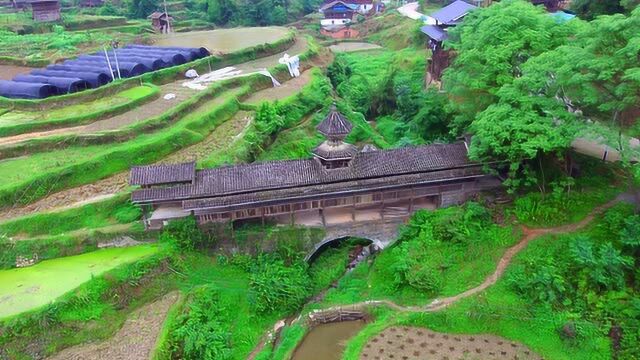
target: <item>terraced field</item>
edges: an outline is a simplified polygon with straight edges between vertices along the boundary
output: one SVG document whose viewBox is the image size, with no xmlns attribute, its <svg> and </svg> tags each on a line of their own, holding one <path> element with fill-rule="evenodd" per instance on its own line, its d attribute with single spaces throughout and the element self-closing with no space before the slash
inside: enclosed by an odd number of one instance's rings
<svg viewBox="0 0 640 360">
<path fill-rule="evenodd" d="M 163 162 L 174 162 L 212 158 L 239 139 L 250 123 L 252 115 L 246 112 L 237 113 L 237 99 L 249 90 L 239 84 L 209 95 L 210 99 L 198 102 L 182 115 L 168 119 L 173 125 L 163 120 L 163 116 L 172 111 L 180 104 L 188 104 L 204 93 L 182 86 L 183 80 L 177 80 L 161 86 L 159 97 L 124 113 L 95 121 L 89 124 L 0 138 L 0 150 L 16 148 L 27 152 L 28 156 L 10 157 L 0 161 L 0 170 L 10 175 L 0 180 L 0 190 L 10 191 L 18 186 L 27 189 L 40 176 L 51 174 L 54 185 L 40 191 L 39 199 L 30 200 L 23 197 L 14 198 L 13 205 L 0 214 L 0 221 L 40 211 L 49 211 L 78 206 L 107 198 L 126 190 L 128 169 L 132 165 L 131 160 L 108 161 L 107 159 L 127 153 L 129 159 L 137 158 L 137 163 Z M 309 72 L 305 72 L 301 77 L 284 82 L 282 87 L 255 92 L 245 103 L 279 99 L 296 94 L 309 80 Z M 277 60 L 286 53 L 301 54 L 308 48 L 307 39 L 298 38 L 289 49 L 273 55 L 243 63 L 237 66 L 247 72 L 278 64 Z M 69 181 L 64 179 L 65 170 L 94 163 L 95 170 Z M 151 125 L 152 133 L 138 135 L 128 141 L 129 136 Z M 171 142 L 169 147 L 157 148 L 158 144 Z M 53 145 L 53 149 L 47 146 L 30 146 L 37 143 Z M 166 100 L 166 94 L 175 94 L 174 98 Z M 213 121 L 203 122 L 207 117 Z M 106 142 L 96 140 L 104 137 Z M 77 139 L 88 139 L 81 142 Z"/>
</svg>

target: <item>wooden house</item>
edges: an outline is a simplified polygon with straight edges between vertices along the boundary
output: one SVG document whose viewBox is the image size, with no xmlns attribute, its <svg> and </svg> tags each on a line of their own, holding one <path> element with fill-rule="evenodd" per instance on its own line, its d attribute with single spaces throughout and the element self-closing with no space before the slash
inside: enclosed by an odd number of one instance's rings
<svg viewBox="0 0 640 360">
<path fill-rule="evenodd" d="M 449 66 L 451 59 L 451 53 L 443 48 L 443 43 L 448 37 L 448 29 L 460 23 L 469 12 L 477 8 L 477 7 L 461 0 L 458 0 L 428 16 L 426 21 L 428 25 L 421 27 L 421 31 L 429 37 L 428 45 L 432 52 L 432 56 L 429 60 L 427 72 L 428 72 L 428 83 L 441 80 L 442 72 Z"/>
<path fill-rule="evenodd" d="M 141 187 L 132 193 L 132 202 L 143 207 L 145 226 L 150 229 L 161 229 L 170 219 L 194 215 L 200 225 L 227 223 L 240 220 L 255 219 L 263 222 L 267 219 L 294 224 L 330 224 L 337 219 L 354 220 L 369 216 L 373 213 L 382 218 L 390 211 L 402 211 L 409 213 L 420 208 L 432 208 L 462 203 L 472 194 L 501 185 L 497 179 L 484 173 L 482 164 L 471 162 L 468 158 L 468 142 L 410 147 L 388 150 L 379 150 L 370 146 L 361 149 L 343 141 L 353 128 L 351 124 L 333 105 L 326 117 L 316 128 L 327 139 L 312 151 L 310 159 L 261 162 L 197 170 L 194 163 L 132 167 L 129 183 Z"/>
<path fill-rule="evenodd" d="M 342 1 L 333 1 L 322 6 L 320 10 L 323 14 L 324 18 L 320 22 L 322 27 L 326 29 L 330 29 L 339 27 L 350 23 L 354 21 L 358 6 L 354 4 L 352 4 Z"/>
<path fill-rule="evenodd" d="M 58 0 L 29 0 L 29 3 L 32 9 L 32 17 L 34 21 L 41 22 L 57 21 L 61 19 L 60 4 Z"/>
<path fill-rule="evenodd" d="M 165 12 L 155 12 L 148 16 L 151 21 L 152 26 L 156 32 L 163 33 L 169 33 L 171 28 L 171 24 L 174 20 L 172 16 Z"/>
</svg>

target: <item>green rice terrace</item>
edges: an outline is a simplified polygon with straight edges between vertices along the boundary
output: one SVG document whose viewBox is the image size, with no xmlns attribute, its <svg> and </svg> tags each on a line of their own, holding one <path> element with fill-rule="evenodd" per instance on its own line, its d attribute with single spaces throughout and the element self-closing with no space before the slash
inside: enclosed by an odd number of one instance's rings
<svg viewBox="0 0 640 360">
<path fill-rule="evenodd" d="M 349 0 L 342 2 L 209 0 L 112 2 L 59 0 L 42 5 L 0 4 L 0 114 L 0 360 L 46 359 L 343 360 L 475 359 L 640 360 L 640 37 L 640 8 L 637 1 L 525 1 L 434 1 L 407 3 Z"/>
</svg>

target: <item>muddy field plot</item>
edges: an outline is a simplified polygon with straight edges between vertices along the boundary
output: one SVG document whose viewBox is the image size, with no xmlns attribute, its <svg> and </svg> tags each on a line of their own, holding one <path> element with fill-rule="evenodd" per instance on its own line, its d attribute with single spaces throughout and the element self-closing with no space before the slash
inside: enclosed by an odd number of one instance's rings
<svg viewBox="0 0 640 360">
<path fill-rule="evenodd" d="M 9 80 L 13 79 L 13 77 L 19 74 L 26 74 L 30 72 L 33 68 L 26 67 L 22 66 L 10 65 L 0 65 L 0 79 L 3 80 Z"/>
<path fill-rule="evenodd" d="M 390 359 L 397 360 L 455 360 L 462 359 L 466 360 L 503 359 L 538 360 L 543 359 L 523 345 L 497 336 L 489 335 L 470 335 L 439 333 L 422 328 L 402 327 L 390 327 L 369 340 L 365 346 L 360 356 L 360 360 L 385 360 Z"/>
</svg>

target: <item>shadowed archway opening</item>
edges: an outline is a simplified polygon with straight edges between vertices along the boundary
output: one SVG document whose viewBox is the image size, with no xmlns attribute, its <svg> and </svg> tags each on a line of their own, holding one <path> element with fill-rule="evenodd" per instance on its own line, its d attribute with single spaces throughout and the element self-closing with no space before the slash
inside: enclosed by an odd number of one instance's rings
<svg viewBox="0 0 640 360">
<path fill-rule="evenodd" d="M 329 248 L 338 248 L 344 246 L 349 246 L 353 248 L 350 252 L 350 256 L 356 256 L 363 248 L 376 243 L 375 241 L 370 239 L 348 236 L 343 236 L 332 239 L 329 239 L 322 242 L 315 247 L 305 258 L 307 263 L 311 264 L 322 254 Z"/>
</svg>

